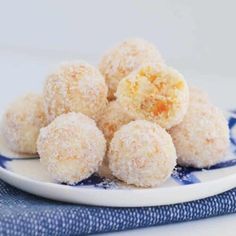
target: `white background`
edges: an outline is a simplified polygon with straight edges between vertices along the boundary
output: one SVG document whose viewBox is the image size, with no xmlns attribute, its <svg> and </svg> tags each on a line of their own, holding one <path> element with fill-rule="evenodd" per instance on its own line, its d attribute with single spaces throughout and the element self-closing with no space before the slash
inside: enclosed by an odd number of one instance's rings
<svg viewBox="0 0 236 236">
<path fill-rule="evenodd" d="M 185 75 L 186 80 L 191 84 L 200 86 L 207 90 L 216 104 L 227 109 L 236 107 L 236 72 L 235 68 L 236 56 L 236 12 L 236 1 L 232 0 L 115 0 L 73 0 L 9 1 L 0 1 L 0 84 L 1 88 L 0 101 L 0 110 L 4 109 L 7 103 L 17 96 L 27 91 L 32 90 L 40 91 L 44 80 L 49 71 L 53 70 L 58 63 L 65 60 L 83 59 L 96 65 L 100 57 L 105 50 L 123 39 L 131 37 L 141 37 L 155 43 L 162 53 L 167 63 L 176 68 Z M 178 234 L 185 235 L 235 235 L 236 229 L 235 221 L 236 217 L 233 215 L 196 222 L 157 227 L 145 230 L 123 233 L 119 235 L 174 235 Z"/>
</svg>

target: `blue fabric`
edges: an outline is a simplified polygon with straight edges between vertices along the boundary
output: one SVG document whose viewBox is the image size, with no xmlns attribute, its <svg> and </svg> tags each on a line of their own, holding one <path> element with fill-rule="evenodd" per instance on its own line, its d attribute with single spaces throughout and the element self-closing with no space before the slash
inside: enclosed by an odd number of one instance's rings
<svg viewBox="0 0 236 236">
<path fill-rule="evenodd" d="M 222 194 L 201 200 L 187 203 L 156 207 L 134 208 L 110 208 L 68 204 L 39 198 L 16 189 L 12 187 L 0 180 L 0 235 L 51 235 L 55 236 L 60 235 L 83 235 L 95 233 L 118 231 L 143 227 L 195 220 L 210 217 L 236 212 L 236 189 L 226 192 Z"/>
</svg>

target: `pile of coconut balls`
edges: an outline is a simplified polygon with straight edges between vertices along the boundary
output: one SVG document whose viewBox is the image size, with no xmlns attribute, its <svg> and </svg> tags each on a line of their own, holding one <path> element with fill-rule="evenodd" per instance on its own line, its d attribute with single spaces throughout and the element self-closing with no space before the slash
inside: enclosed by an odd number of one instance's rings
<svg viewBox="0 0 236 236">
<path fill-rule="evenodd" d="M 160 54 L 154 45 L 144 40 L 138 39 L 130 39 L 122 42 L 112 49 L 108 50 L 101 60 L 98 69 L 91 65 L 84 62 L 71 62 L 63 64 L 46 79 L 42 95 L 29 94 L 19 99 L 9 106 L 4 116 L 3 134 L 10 149 L 18 153 L 39 154 L 41 163 L 45 166 L 55 181 L 60 183 L 75 184 L 87 178 L 97 171 L 103 165 L 107 165 L 113 176 L 126 183 L 140 187 L 151 187 L 158 186 L 169 178 L 177 163 L 183 166 L 201 168 L 206 168 L 217 163 L 222 160 L 227 152 L 229 143 L 229 132 L 226 120 L 220 110 L 210 102 L 207 94 L 198 88 L 189 88 L 182 74 L 165 64 Z"/>
</svg>

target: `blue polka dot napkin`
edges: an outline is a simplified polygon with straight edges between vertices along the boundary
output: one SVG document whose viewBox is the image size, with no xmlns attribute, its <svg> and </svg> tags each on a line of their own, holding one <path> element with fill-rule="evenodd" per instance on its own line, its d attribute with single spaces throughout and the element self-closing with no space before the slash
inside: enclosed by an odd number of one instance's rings
<svg viewBox="0 0 236 236">
<path fill-rule="evenodd" d="M 68 204 L 44 199 L 28 194 L 8 185 L 0 180 L 0 235 L 51 235 L 55 236 L 60 235 L 83 235 L 97 233 L 119 231 L 144 227 L 155 226 L 165 224 L 195 220 L 210 217 L 236 212 L 236 189 L 226 192 L 222 194 L 201 200 L 180 204 L 156 207 L 134 208 L 115 208 Z"/>
</svg>

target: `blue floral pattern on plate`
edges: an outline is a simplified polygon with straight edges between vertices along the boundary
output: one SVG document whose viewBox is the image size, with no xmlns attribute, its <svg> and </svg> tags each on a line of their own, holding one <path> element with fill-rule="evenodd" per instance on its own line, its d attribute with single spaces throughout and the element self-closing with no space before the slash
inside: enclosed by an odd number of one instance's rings
<svg viewBox="0 0 236 236">
<path fill-rule="evenodd" d="M 183 185 L 187 185 L 199 183 L 202 182 L 196 177 L 195 173 L 200 172 L 206 170 L 213 170 L 231 167 L 236 166 L 236 159 L 232 159 L 217 164 L 210 167 L 206 169 L 201 169 L 189 167 L 176 166 L 176 167 L 172 174 L 172 178 L 179 184 Z M 100 176 L 96 173 L 84 180 L 73 186 L 77 187 L 88 186 L 99 188 L 107 189 L 116 188 L 117 186 L 115 182 L 107 178 Z M 229 118 L 230 139 L 232 152 L 236 155 L 236 136 L 233 132 L 233 131 L 236 127 L 236 115 L 235 117 L 236 112 L 231 112 Z M 0 167 L 7 169 L 7 166 L 9 162 L 16 161 L 35 160 L 39 159 L 38 157 L 18 158 L 13 158 L 1 155 L 0 156 Z"/>
</svg>

